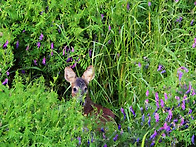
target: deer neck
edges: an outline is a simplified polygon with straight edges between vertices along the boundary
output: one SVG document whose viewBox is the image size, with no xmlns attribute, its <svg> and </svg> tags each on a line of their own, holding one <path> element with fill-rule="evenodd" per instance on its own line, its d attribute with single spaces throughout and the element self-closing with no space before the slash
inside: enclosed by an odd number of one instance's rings
<svg viewBox="0 0 196 147">
<path fill-rule="evenodd" d="M 87 95 L 85 99 L 84 108 L 84 114 L 86 114 L 90 113 L 93 109 L 92 105 L 94 104 L 90 98 L 88 94 Z"/>
</svg>

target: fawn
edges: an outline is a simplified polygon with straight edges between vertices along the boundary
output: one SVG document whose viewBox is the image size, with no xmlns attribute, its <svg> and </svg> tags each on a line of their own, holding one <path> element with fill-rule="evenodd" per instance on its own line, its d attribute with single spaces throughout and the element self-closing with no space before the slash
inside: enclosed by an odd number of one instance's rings
<svg viewBox="0 0 196 147">
<path fill-rule="evenodd" d="M 115 116 L 111 110 L 100 105 L 93 103 L 89 96 L 88 91 L 88 85 L 91 80 L 93 80 L 95 73 L 94 69 L 92 65 L 90 65 L 83 74 L 82 77 L 77 77 L 75 73 L 70 67 L 67 67 L 66 66 L 64 75 L 66 80 L 69 82 L 70 82 L 72 90 L 72 97 L 75 97 L 80 101 L 81 105 L 82 103 L 84 108 L 83 110 L 85 115 L 91 114 L 96 111 L 94 109 L 97 111 L 96 116 L 98 112 L 98 114 L 101 114 L 100 121 L 103 122 L 110 121 L 115 118 Z M 83 99 L 84 97 L 85 95 L 85 99 Z M 102 115 L 101 113 L 102 111 Z"/>
</svg>

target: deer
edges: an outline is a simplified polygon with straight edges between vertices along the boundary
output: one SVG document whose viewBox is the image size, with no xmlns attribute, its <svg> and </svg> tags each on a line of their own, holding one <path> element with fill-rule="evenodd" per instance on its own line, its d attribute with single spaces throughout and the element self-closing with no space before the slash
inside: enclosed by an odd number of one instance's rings
<svg viewBox="0 0 196 147">
<path fill-rule="evenodd" d="M 72 69 L 72 68 L 68 66 L 68 67 L 65 68 L 64 73 L 65 80 L 69 82 L 71 86 L 72 92 L 71 90 L 72 97 L 76 97 L 79 102 L 83 105 L 83 114 L 88 116 L 89 115 L 94 115 L 92 114 L 99 115 L 100 115 L 99 120 L 100 118 L 100 122 L 106 123 L 107 121 L 111 121 L 115 119 L 115 116 L 113 112 L 109 109 L 97 104 L 93 102 L 89 96 L 88 89 L 89 82 L 94 79 L 95 75 L 95 71 L 93 66 L 91 65 L 90 65 L 83 74 L 82 77 L 77 77 L 75 73 Z"/>
</svg>

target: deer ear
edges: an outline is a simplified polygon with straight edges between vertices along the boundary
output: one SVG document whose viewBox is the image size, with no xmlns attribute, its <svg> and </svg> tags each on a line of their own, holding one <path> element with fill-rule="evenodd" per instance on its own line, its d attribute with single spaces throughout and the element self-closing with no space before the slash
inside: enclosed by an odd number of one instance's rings
<svg viewBox="0 0 196 147">
<path fill-rule="evenodd" d="M 71 83 L 75 82 L 76 78 L 76 74 L 75 73 L 70 67 L 66 67 L 64 71 L 65 71 L 64 74 L 65 79 L 69 82 Z"/>
<path fill-rule="evenodd" d="M 95 75 L 95 71 L 93 66 L 91 65 L 90 65 L 83 74 L 82 78 L 88 83 L 92 80 L 93 80 L 93 79 Z"/>
</svg>

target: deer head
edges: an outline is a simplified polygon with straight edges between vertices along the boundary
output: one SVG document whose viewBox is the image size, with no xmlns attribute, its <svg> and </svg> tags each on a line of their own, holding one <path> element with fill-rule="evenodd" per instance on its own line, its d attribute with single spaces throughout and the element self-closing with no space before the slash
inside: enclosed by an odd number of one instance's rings
<svg viewBox="0 0 196 147">
<path fill-rule="evenodd" d="M 77 77 L 75 73 L 70 67 L 66 67 L 65 70 L 64 76 L 67 81 L 71 84 L 72 90 L 72 96 L 77 98 L 80 102 L 80 103 L 84 103 L 85 102 L 83 98 L 85 97 L 83 96 L 88 96 L 88 85 L 90 81 L 94 78 L 95 74 L 95 73 L 94 69 L 92 65 L 90 65 L 83 74 L 82 77 Z"/>
</svg>

